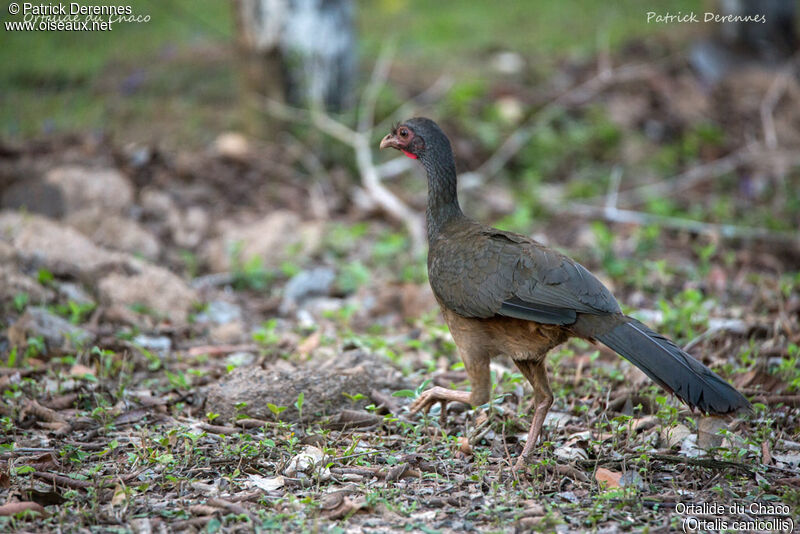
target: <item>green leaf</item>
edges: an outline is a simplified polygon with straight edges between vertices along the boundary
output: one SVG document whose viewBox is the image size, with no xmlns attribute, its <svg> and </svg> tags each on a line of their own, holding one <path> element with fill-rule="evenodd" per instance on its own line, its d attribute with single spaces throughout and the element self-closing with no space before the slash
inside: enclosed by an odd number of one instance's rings
<svg viewBox="0 0 800 534">
<path fill-rule="evenodd" d="M 272 403 L 268 403 L 267 406 L 270 411 L 277 417 L 281 413 L 287 409 L 287 407 L 283 406 L 276 406 L 276 405 Z"/>
<path fill-rule="evenodd" d="M 394 397 L 399 397 L 412 398 L 416 397 L 416 393 L 412 390 L 404 389 L 406 390 L 399 390 L 392 393 L 393 398 Z"/>
</svg>

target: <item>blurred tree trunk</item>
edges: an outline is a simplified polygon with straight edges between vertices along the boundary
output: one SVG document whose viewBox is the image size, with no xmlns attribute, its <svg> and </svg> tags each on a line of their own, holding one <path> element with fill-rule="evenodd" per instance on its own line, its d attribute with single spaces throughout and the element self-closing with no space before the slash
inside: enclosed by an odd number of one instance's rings
<svg viewBox="0 0 800 534">
<path fill-rule="evenodd" d="M 352 104 L 356 63 L 354 9 L 352 0 L 236 0 L 234 4 L 238 46 L 240 53 L 245 85 L 244 104 L 250 111 L 263 108 L 263 97 L 270 98 L 300 106 L 307 106 L 318 103 L 333 111 L 345 110 Z"/>
<path fill-rule="evenodd" d="M 764 23 L 749 21 L 722 22 L 714 25 L 714 33 L 693 47 L 690 58 L 692 65 L 704 79 L 712 85 L 719 81 L 731 72 L 756 66 L 763 68 L 772 68 L 782 64 L 798 51 L 797 22 L 797 0 L 717 0 L 715 13 L 726 16 L 764 16 Z"/>
<path fill-rule="evenodd" d="M 721 13 L 725 15 L 764 15 L 764 23 L 742 22 L 725 23 L 720 25 L 720 33 L 724 41 L 734 47 L 740 47 L 757 57 L 770 63 L 777 63 L 789 58 L 796 50 L 798 45 L 796 28 L 797 0 L 720 0 Z"/>
</svg>

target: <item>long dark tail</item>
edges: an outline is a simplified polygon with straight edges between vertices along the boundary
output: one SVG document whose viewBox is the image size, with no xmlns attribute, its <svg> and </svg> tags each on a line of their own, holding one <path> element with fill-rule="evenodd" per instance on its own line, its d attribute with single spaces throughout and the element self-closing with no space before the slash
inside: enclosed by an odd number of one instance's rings
<svg viewBox="0 0 800 534">
<path fill-rule="evenodd" d="M 595 337 L 635 365 L 654 381 L 669 391 L 673 392 L 683 401 L 691 407 L 710 414 L 726 414 L 742 409 L 748 410 L 752 409 L 747 399 L 733 387 L 707 367 L 682 350 L 669 339 L 651 330 L 639 321 L 626 316 L 617 326 Z"/>
</svg>

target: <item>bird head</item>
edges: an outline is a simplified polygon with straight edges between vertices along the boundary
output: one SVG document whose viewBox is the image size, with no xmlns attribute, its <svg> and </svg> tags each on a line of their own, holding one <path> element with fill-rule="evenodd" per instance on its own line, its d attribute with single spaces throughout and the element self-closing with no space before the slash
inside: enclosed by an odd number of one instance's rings
<svg viewBox="0 0 800 534">
<path fill-rule="evenodd" d="M 425 159 L 428 154 L 451 154 L 450 144 L 445 134 L 434 121 L 423 117 L 416 117 L 403 122 L 393 127 L 391 132 L 384 137 L 379 145 L 381 149 L 389 147 L 399 150 L 412 159 Z"/>
</svg>

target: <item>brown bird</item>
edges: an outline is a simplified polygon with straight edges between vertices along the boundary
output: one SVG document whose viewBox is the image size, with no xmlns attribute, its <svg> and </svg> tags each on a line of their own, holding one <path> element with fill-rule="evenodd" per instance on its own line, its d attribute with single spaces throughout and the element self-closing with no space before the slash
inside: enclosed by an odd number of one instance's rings
<svg viewBox="0 0 800 534">
<path fill-rule="evenodd" d="M 471 392 L 434 387 L 422 393 L 411 406 L 412 413 L 429 409 L 439 401 L 445 409 L 447 401 L 456 401 L 478 406 L 489 402 L 491 389 L 490 358 L 503 354 L 511 358 L 533 388 L 535 411 L 525 446 L 514 468 L 523 468 L 537 441 L 546 415 L 553 401 L 544 360 L 548 351 L 572 337 L 602 342 L 638 367 L 655 382 L 690 406 L 708 414 L 726 414 L 751 407 L 744 396 L 707 367 L 682 350 L 670 340 L 623 313 L 610 291 L 582 265 L 528 237 L 483 225 L 465 216 L 458 203 L 456 169 L 450 142 L 436 123 L 426 118 L 413 118 L 395 127 L 380 143 L 380 148 L 392 147 L 421 162 L 427 174 L 428 188 L 427 223 L 429 280 L 471 382 Z"/>
</svg>

